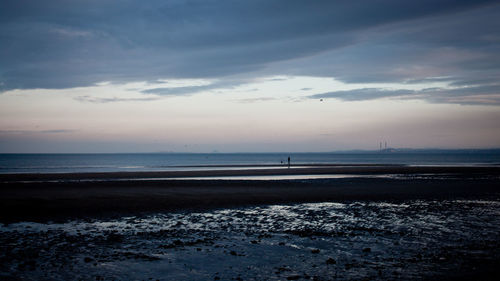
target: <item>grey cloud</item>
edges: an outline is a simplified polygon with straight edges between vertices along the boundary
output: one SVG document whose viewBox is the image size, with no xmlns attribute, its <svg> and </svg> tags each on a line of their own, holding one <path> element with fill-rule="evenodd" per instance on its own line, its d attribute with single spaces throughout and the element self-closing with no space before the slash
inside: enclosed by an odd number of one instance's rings
<svg viewBox="0 0 500 281">
<path fill-rule="evenodd" d="M 330 98 L 334 98 L 346 101 L 357 101 L 375 99 L 387 97 L 393 97 L 413 94 L 416 92 L 409 90 L 389 90 L 374 88 L 363 88 L 359 89 L 340 91 L 336 91 L 312 95 L 308 98 L 317 99 Z"/>
<path fill-rule="evenodd" d="M 427 96 L 424 98 L 430 102 L 437 103 L 452 103 L 466 105 L 483 105 L 500 106 L 500 84 L 495 85 L 477 86 L 452 89 L 428 89 L 422 92 Z"/>
<path fill-rule="evenodd" d="M 54 130 L 44 130 L 40 131 L 41 133 L 52 134 L 56 134 L 71 133 L 75 132 L 75 130 L 61 129 L 58 129 Z"/>
<path fill-rule="evenodd" d="M 181 95 L 192 94 L 206 90 L 214 89 L 209 85 L 205 85 L 203 86 L 197 86 L 175 87 L 168 87 L 156 88 L 140 91 L 143 93 L 160 95 L 165 96 L 170 96 Z"/>
<path fill-rule="evenodd" d="M 499 78 L 493 76 L 487 77 L 481 76 L 483 77 L 480 77 L 469 79 L 467 77 L 461 78 L 463 79 L 459 79 L 449 84 L 452 86 L 459 86 L 457 87 L 464 86 L 472 86 L 489 85 L 493 85 L 499 82 Z"/>
<path fill-rule="evenodd" d="M 258 98 L 254 98 L 240 99 L 234 100 L 235 102 L 242 103 L 253 103 L 262 102 L 278 100 L 276 98 L 268 97 L 260 97 Z"/>
<path fill-rule="evenodd" d="M 457 78 L 447 77 L 423 77 L 425 78 L 415 79 L 410 79 L 404 82 L 406 84 L 419 84 L 426 83 L 445 82 L 450 82 L 450 84 L 454 84 L 456 79 Z"/>
<path fill-rule="evenodd" d="M 433 92 L 445 93 L 451 95 L 457 96 L 480 95 L 487 95 L 500 94 L 500 84 L 495 84 L 497 85 L 485 85 L 469 87 L 458 88 L 450 89 L 439 89 L 441 88 L 433 89 L 427 89 L 423 91 L 428 93 Z"/>
<path fill-rule="evenodd" d="M 143 93 L 148 94 L 152 94 L 164 96 L 189 95 L 204 91 L 215 90 L 230 89 L 242 84 L 246 83 L 245 81 L 233 80 L 228 81 L 224 80 L 224 81 L 215 82 L 207 85 L 194 86 L 174 87 L 165 87 L 149 89 L 141 91 Z"/>
<path fill-rule="evenodd" d="M 56 129 L 52 130 L 0 130 L 0 134 L 35 134 L 39 133 L 46 134 L 63 134 L 76 132 L 76 130 L 64 129 Z"/>
<path fill-rule="evenodd" d="M 120 98 L 116 97 L 110 98 L 103 98 L 88 96 L 79 96 L 74 98 L 76 100 L 81 102 L 98 103 L 102 103 L 123 102 L 135 102 L 152 101 L 157 100 L 160 98 L 156 97 L 134 98 Z"/>
<path fill-rule="evenodd" d="M 452 69 L 442 76 L 463 76 L 470 79 L 473 75 L 465 70 L 469 66 L 478 70 L 497 69 L 496 53 L 498 44 L 494 37 L 498 20 L 490 15 L 499 10 L 498 5 L 482 8 L 497 1 L 468 1 L 462 0 L 426 1 L 366 1 L 361 4 L 350 1 L 319 1 L 306 4 L 302 1 L 139 1 L 125 0 L 118 5 L 112 1 L 37 1 L 7 0 L 0 3 L 0 91 L 18 88 L 64 88 L 90 85 L 102 81 L 126 82 L 135 81 L 154 81 L 160 78 L 222 78 L 228 75 L 247 74 L 250 79 L 259 73 L 275 75 L 291 73 L 337 77 L 345 81 L 391 81 L 423 78 L 415 73 L 393 73 L 391 69 L 425 61 L 430 69 Z M 482 52 L 484 61 L 471 60 L 462 65 L 432 65 L 433 60 L 414 54 L 424 52 L 430 44 L 437 46 L 451 46 Z M 192 93 L 198 89 L 191 88 L 182 90 L 158 90 L 157 94 Z M 404 24 L 409 21 L 429 22 L 429 24 Z M 410 43 L 401 45 L 402 41 Z"/>
<path fill-rule="evenodd" d="M 333 98 L 345 101 L 357 101 L 370 100 L 384 98 L 416 98 L 426 100 L 435 103 L 450 103 L 466 105 L 492 105 L 496 106 L 500 105 L 500 85 L 491 85 L 487 86 L 482 86 L 458 88 L 449 89 L 445 88 L 429 88 L 417 91 L 401 89 L 397 90 L 392 90 L 376 88 L 368 88 L 322 93 L 309 96 L 310 99 L 320 99 Z"/>
<path fill-rule="evenodd" d="M 285 81 L 288 79 L 286 78 L 270 78 L 272 79 L 267 79 L 267 81 Z"/>
<path fill-rule="evenodd" d="M 497 82 L 500 75 L 500 40 L 496 40 L 494 36 L 500 28 L 500 21 L 497 16 L 500 11 L 500 4 L 485 8 L 481 8 L 458 12 L 453 14 L 437 15 L 421 19 L 416 19 L 405 22 L 392 23 L 357 32 L 359 36 L 355 44 L 339 49 L 334 49 L 309 58 L 300 58 L 294 61 L 279 63 L 271 66 L 274 71 L 287 70 L 282 74 L 295 75 L 307 75 L 327 77 L 333 77 L 347 83 L 395 82 L 400 83 L 420 83 L 445 82 L 457 86 L 476 86 L 485 85 Z"/>
</svg>

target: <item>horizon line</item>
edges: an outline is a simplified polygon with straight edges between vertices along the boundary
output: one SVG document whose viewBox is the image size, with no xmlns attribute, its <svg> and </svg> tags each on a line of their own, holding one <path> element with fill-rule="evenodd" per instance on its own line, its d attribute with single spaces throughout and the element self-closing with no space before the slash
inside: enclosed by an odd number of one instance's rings
<svg viewBox="0 0 500 281">
<path fill-rule="evenodd" d="M 166 151 L 136 152 L 0 152 L 0 154 L 310 154 L 333 153 L 383 153 L 418 152 L 453 152 L 466 151 L 470 152 L 475 151 L 496 151 L 500 152 L 500 147 L 493 148 L 390 148 L 379 150 L 381 149 L 355 149 L 343 150 L 321 151 L 312 152 L 302 151 L 294 152 L 288 151 L 266 152 L 248 152 L 243 151 L 231 152 L 221 152 L 217 151 L 207 152 L 188 152 Z"/>
</svg>

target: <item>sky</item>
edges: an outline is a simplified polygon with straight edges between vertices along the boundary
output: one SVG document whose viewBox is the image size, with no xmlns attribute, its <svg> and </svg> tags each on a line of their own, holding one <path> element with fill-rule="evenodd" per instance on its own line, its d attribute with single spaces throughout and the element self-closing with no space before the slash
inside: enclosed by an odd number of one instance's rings
<svg viewBox="0 0 500 281">
<path fill-rule="evenodd" d="M 382 141 L 395 148 L 500 148 L 500 5 L 499 1 L 401 0 L 317 1 L 274 0 L 252 1 L 214 1 L 50 0 L 44 1 L 0 0 L 0 153 L 145 152 L 305 152 L 338 151 L 356 149 L 376 150 Z"/>
</svg>

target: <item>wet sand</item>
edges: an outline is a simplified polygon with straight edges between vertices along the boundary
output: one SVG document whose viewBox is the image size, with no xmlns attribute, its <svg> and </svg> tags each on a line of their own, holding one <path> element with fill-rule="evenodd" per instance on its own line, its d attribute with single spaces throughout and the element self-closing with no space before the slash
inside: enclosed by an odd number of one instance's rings
<svg viewBox="0 0 500 281">
<path fill-rule="evenodd" d="M 20 223 L 0 226 L 0 279 L 5 280 L 499 280 L 500 216 L 500 200 L 413 200 L 402 202 L 381 202 L 357 201 L 346 203 L 311 203 L 208 210 L 203 212 L 174 212 L 100 220 L 75 220 L 60 224 Z"/>
<path fill-rule="evenodd" d="M 130 280 L 451 280 L 499 280 L 500 256 L 498 249 L 500 245 L 500 172 L 498 167 L 322 166 L 308 168 L 200 171 L 122 173 L 0 175 L 0 253 L 0 280 Z M 179 177 L 251 175 L 313 175 L 322 173 L 333 177 L 324 179 L 265 180 L 173 179 Z M 353 177 L 336 178 L 332 176 L 349 174 Z M 358 175 L 375 175 L 363 178 Z"/>
<path fill-rule="evenodd" d="M 328 165 L 324 164 L 310 164 L 306 165 L 291 166 L 291 168 L 286 168 L 286 166 L 270 165 L 253 165 L 247 168 L 241 165 L 223 166 L 193 166 L 177 167 L 193 170 L 171 171 L 125 172 L 82 173 L 48 173 L 44 174 L 38 173 L 0 174 L 0 182 L 25 181 L 74 180 L 97 180 L 153 178 L 178 178 L 193 177 L 248 176 L 279 175 L 307 175 L 342 174 L 423 174 L 427 173 L 434 174 L 452 174 L 475 175 L 487 174 L 488 175 L 500 175 L 500 166 L 422 166 L 358 164 Z"/>
<path fill-rule="evenodd" d="M 341 165 L 283 169 L 251 169 L 186 171 L 114 173 L 50 174 L 9 174 L 0 175 L 0 222 L 64 220 L 74 218 L 122 216 L 131 214 L 183 210 L 193 210 L 271 204 L 281 204 L 354 200 L 399 200 L 445 198 L 470 198 L 478 196 L 499 194 L 499 185 L 500 167 L 430 167 Z M 403 174 L 408 178 L 348 178 L 285 180 L 177 180 L 167 178 L 184 177 L 261 175 L 294 175 L 333 174 Z M 411 175 L 429 174 L 431 176 L 411 178 Z"/>
</svg>

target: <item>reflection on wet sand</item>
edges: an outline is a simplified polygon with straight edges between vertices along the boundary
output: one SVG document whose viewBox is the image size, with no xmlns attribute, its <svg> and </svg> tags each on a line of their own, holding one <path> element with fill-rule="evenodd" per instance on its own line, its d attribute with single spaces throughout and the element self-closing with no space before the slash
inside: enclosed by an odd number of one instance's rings
<svg viewBox="0 0 500 281">
<path fill-rule="evenodd" d="M 500 246 L 500 198 L 484 198 L 476 200 L 418 200 L 394 202 L 389 201 L 375 202 L 368 201 L 316 203 L 223 209 L 201 212 L 163 213 L 103 220 L 76 220 L 63 223 L 19 223 L 4 225 L 0 228 L 0 277 L 17 277 L 31 279 L 124 279 L 197 280 L 264 279 L 268 280 L 325 279 L 424 279 L 438 277 L 456 277 L 464 274 L 473 278 L 496 273 L 494 265 L 500 257 L 497 250 Z"/>
</svg>

